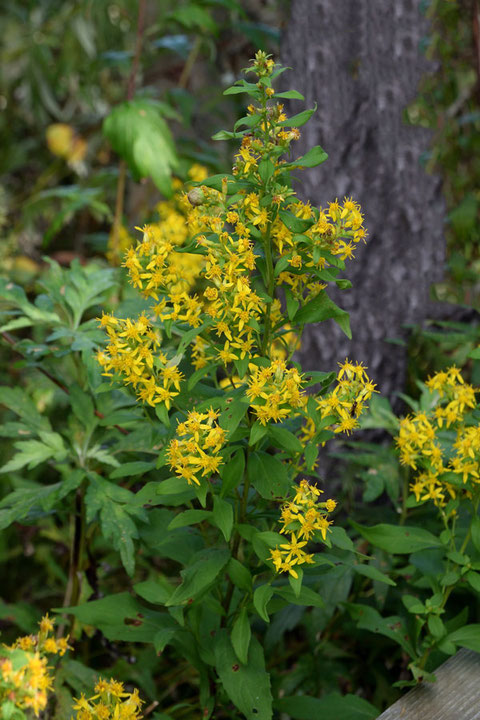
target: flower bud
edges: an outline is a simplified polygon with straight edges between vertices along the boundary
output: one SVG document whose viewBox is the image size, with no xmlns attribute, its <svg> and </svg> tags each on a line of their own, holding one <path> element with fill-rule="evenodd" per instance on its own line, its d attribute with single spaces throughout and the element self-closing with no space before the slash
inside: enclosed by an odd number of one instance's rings
<svg viewBox="0 0 480 720">
<path fill-rule="evenodd" d="M 187 196 L 188 200 L 192 206 L 196 207 L 201 205 L 204 203 L 205 199 L 204 193 L 200 187 L 195 187 L 188 192 Z"/>
</svg>

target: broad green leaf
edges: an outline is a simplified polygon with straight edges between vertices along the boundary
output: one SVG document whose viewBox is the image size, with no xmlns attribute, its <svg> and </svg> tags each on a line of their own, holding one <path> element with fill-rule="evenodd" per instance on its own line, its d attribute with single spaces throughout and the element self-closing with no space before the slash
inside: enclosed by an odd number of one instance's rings
<svg viewBox="0 0 480 720">
<path fill-rule="evenodd" d="M 116 106 L 105 120 L 103 126 L 103 132 L 110 142 L 114 150 L 126 161 L 136 181 L 144 177 L 151 177 L 158 189 L 166 196 L 171 196 L 171 175 L 178 165 L 178 160 L 172 135 L 161 113 L 161 105 L 151 100 L 143 99 L 137 99 L 122 103 Z"/>
<path fill-rule="evenodd" d="M 169 614 L 151 610 L 143 605 L 128 592 L 109 595 L 104 598 L 73 607 L 61 608 L 55 608 L 54 612 L 74 615 L 81 623 L 92 626 L 100 630 L 108 640 L 117 641 L 152 643 L 157 632 L 164 628 L 176 628 L 176 623 Z"/>
<path fill-rule="evenodd" d="M 337 693 L 331 693 L 320 698 L 316 698 L 305 695 L 300 695 L 276 700 L 274 704 L 276 710 L 287 714 L 294 720 L 373 720 L 379 716 L 379 710 L 362 698 L 352 694 L 342 696 Z"/>
<path fill-rule="evenodd" d="M 322 322 L 330 319 L 334 319 L 348 338 L 352 338 L 350 327 L 349 314 L 336 305 L 328 296 L 323 289 L 318 295 L 299 308 L 293 319 L 294 324 L 302 324 Z"/>
<path fill-rule="evenodd" d="M 429 615 L 428 620 L 428 628 L 433 637 L 437 639 L 443 637 L 446 633 L 446 629 L 441 619 L 438 615 Z"/>
<path fill-rule="evenodd" d="M 248 462 L 247 470 L 250 481 L 253 486 L 262 497 L 268 500 L 279 497 L 283 499 L 290 489 L 291 482 L 288 475 L 286 467 L 279 459 L 274 456 L 264 452 L 256 451 L 250 455 Z"/>
<path fill-rule="evenodd" d="M 240 662 L 245 665 L 248 661 L 248 653 L 251 637 L 251 629 L 246 608 L 244 607 L 241 611 L 232 628 L 231 635 L 231 642 L 236 655 Z"/>
<path fill-rule="evenodd" d="M 294 454 L 301 453 L 304 449 L 303 445 L 297 437 L 290 431 L 283 427 L 275 425 L 269 425 L 268 430 L 269 434 L 275 442 L 277 448 L 287 451 Z"/>
<path fill-rule="evenodd" d="M 353 527 L 367 540 L 374 546 L 393 554 L 408 554 L 429 548 L 442 546 L 441 540 L 425 529 L 413 526 L 401 526 L 382 524 L 370 527 L 362 526 L 357 523 L 350 521 Z"/>
<path fill-rule="evenodd" d="M 328 158 L 328 154 L 319 146 L 314 146 L 303 156 L 293 161 L 294 166 L 309 167 L 307 168 L 315 167 L 325 162 Z"/>
<path fill-rule="evenodd" d="M 199 552 L 193 557 L 190 565 L 181 571 L 182 581 L 181 585 L 176 589 L 166 604 L 166 606 L 171 606 L 189 604 L 213 583 L 224 568 L 230 558 L 230 554 L 227 549 L 219 548 L 210 548 Z"/>
<path fill-rule="evenodd" d="M 234 518 L 233 508 L 230 503 L 218 496 L 214 496 L 213 515 L 213 522 L 221 531 L 226 541 L 229 542 L 233 528 Z"/>
<path fill-rule="evenodd" d="M 252 577 L 250 571 L 241 563 L 235 558 L 231 557 L 227 564 L 226 571 L 229 577 L 236 587 L 247 592 L 250 592 L 252 587 Z"/>
<path fill-rule="evenodd" d="M 120 552 L 121 561 L 129 575 L 133 575 L 135 565 L 134 546 L 133 540 L 138 538 L 138 531 L 134 518 L 146 522 L 147 518 L 145 510 L 134 503 L 134 494 L 126 488 L 120 487 L 106 480 L 97 474 L 90 471 L 88 475 L 90 483 L 85 496 L 87 515 L 87 522 L 91 522 L 98 514 L 103 536 L 112 542 L 113 547 Z"/>
<path fill-rule="evenodd" d="M 228 463 L 219 469 L 222 480 L 221 495 L 223 497 L 233 491 L 244 479 L 245 463 L 245 457 L 243 449 L 238 449 L 232 456 Z"/>
<path fill-rule="evenodd" d="M 254 606 L 258 613 L 260 617 L 268 623 L 270 620 L 267 610 L 267 606 L 274 592 L 273 588 L 269 585 L 263 585 L 255 589 L 253 597 L 253 602 Z"/>
<path fill-rule="evenodd" d="M 407 632 L 403 618 L 396 616 L 382 617 L 375 608 L 366 605 L 351 603 L 345 603 L 345 606 L 350 613 L 352 617 L 356 622 L 359 629 L 366 629 L 373 633 L 383 635 L 391 639 L 402 647 L 411 657 L 415 657 L 415 652 L 408 638 Z"/>
<path fill-rule="evenodd" d="M 189 509 L 176 515 L 168 525 L 168 531 L 177 528 L 189 526 L 200 523 L 207 518 L 212 516 L 212 512 L 205 510 Z"/>
<path fill-rule="evenodd" d="M 290 586 L 276 587 L 274 589 L 276 594 L 286 600 L 291 604 L 309 607 L 323 608 L 325 604 L 321 596 L 309 587 L 302 585 L 298 593 Z"/>
<path fill-rule="evenodd" d="M 175 588 L 163 577 L 160 575 L 158 580 L 151 579 L 138 583 L 133 586 L 135 593 L 152 604 L 157 604 L 164 605 L 171 595 Z"/>
<path fill-rule="evenodd" d="M 272 698 L 270 688 L 270 679 L 265 669 L 265 661 L 263 651 L 259 643 L 253 635 L 251 639 L 248 656 L 248 662 L 244 664 L 239 663 L 230 641 L 228 634 L 224 629 L 215 635 L 215 657 L 217 673 L 227 694 L 238 709 L 245 716 L 246 720 L 272 720 Z"/>
<path fill-rule="evenodd" d="M 230 434 L 233 434 L 239 424 L 246 414 L 249 404 L 245 398 L 241 397 L 232 401 L 221 414 L 219 418 L 219 423 L 220 427 Z"/>
<path fill-rule="evenodd" d="M 460 628 L 451 633 L 449 633 L 445 639 L 450 642 L 454 643 L 459 646 L 467 648 L 480 653 L 480 624 L 471 624 Z"/>
</svg>

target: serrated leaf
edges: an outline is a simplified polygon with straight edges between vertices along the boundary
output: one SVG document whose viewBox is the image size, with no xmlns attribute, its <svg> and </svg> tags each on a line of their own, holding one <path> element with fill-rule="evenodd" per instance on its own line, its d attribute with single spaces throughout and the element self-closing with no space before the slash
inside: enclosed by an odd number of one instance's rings
<svg viewBox="0 0 480 720">
<path fill-rule="evenodd" d="M 270 687 L 270 679 L 265 669 L 265 663 L 263 651 L 258 641 L 252 635 L 248 656 L 248 662 L 244 664 L 239 663 L 226 631 L 222 630 L 215 635 L 215 659 L 217 672 L 227 694 L 247 720 L 272 720 L 272 699 Z"/>
<path fill-rule="evenodd" d="M 85 429 L 89 429 L 93 426 L 95 419 L 94 411 L 95 409 L 91 396 L 82 389 L 78 384 L 75 383 L 69 386 L 70 400 L 73 412 Z"/>
<path fill-rule="evenodd" d="M 78 487 L 84 478 L 84 473 L 80 470 L 74 470 L 61 482 L 46 486 L 38 486 L 33 489 L 27 488 L 17 489 L 5 497 L 0 503 L 0 531 L 14 522 L 19 521 L 27 522 L 30 514 L 41 512 L 43 513 L 51 511 L 59 501 L 66 497 L 70 492 Z"/>
<path fill-rule="evenodd" d="M 147 522 L 147 516 L 145 511 L 134 503 L 135 494 L 125 488 L 120 487 L 91 472 L 88 476 L 90 482 L 85 497 L 87 516 L 87 522 L 90 522 L 98 515 L 103 536 L 112 542 L 113 547 L 120 552 L 121 561 L 129 575 L 133 575 L 135 565 L 134 546 L 133 539 L 138 538 L 138 531 L 134 518 Z"/>
<path fill-rule="evenodd" d="M 122 103 L 116 106 L 105 120 L 103 126 L 103 131 L 114 149 L 127 163 L 135 179 L 138 180 L 144 177 L 151 177 L 158 189 L 166 196 L 171 196 L 171 179 L 172 171 L 178 167 L 178 160 L 172 135 L 161 113 L 160 106 L 153 101 L 142 99 L 137 99 Z"/>
<path fill-rule="evenodd" d="M 17 454 L 8 462 L 0 468 L 0 473 L 15 471 L 26 466 L 31 469 L 51 458 L 60 461 L 64 460 L 67 452 L 63 443 L 63 439 L 58 433 L 43 431 L 39 431 L 39 436 L 42 440 L 33 440 L 19 441 L 14 443 L 14 447 L 18 450 Z"/>
<path fill-rule="evenodd" d="M 5 386 L 0 386 L 0 404 L 4 405 L 14 412 L 23 419 L 27 426 L 35 430 L 49 430 L 51 426 L 48 419 L 40 414 L 33 400 L 20 388 L 12 388 Z"/>
</svg>

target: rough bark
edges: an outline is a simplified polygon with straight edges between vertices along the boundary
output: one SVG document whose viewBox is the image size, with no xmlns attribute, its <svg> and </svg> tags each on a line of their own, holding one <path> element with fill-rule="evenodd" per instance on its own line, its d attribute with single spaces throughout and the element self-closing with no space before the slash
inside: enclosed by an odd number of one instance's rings
<svg viewBox="0 0 480 720">
<path fill-rule="evenodd" d="M 406 367 L 405 347 L 387 342 L 392 338 L 405 339 L 405 324 L 422 322 L 428 312 L 430 284 L 443 278 L 445 243 L 443 230 L 444 210 L 439 178 L 425 174 L 420 158 L 428 149 L 431 138 L 427 130 L 406 124 L 403 119 L 405 107 L 415 98 L 422 73 L 431 69 L 419 48 L 420 41 L 428 32 L 428 23 L 415 0 L 292 0 L 290 21 L 286 27 L 282 44 L 282 62 L 294 69 L 282 76 L 288 84 L 304 93 L 309 108 L 317 101 L 319 109 L 303 130 L 297 150 L 302 152 L 319 143 L 329 154 L 329 160 L 317 169 L 304 172 L 300 194 L 318 206 L 338 197 L 351 196 L 362 205 L 369 234 L 367 245 L 358 248 L 356 259 L 349 262 L 345 275 L 351 279 L 354 289 L 330 295 L 351 314 L 353 338 L 350 342 L 332 321 L 312 328 L 306 335 L 302 351 L 304 368 L 329 370 L 346 357 L 365 363 L 383 394 L 391 397 L 395 391 L 403 389 Z"/>
</svg>

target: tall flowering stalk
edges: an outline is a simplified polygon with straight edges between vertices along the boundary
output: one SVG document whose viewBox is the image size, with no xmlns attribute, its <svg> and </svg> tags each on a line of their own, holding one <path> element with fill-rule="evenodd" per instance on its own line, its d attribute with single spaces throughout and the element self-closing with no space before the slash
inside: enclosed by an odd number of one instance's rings
<svg viewBox="0 0 480 720">
<path fill-rule="evenodd" d="M 177 507 L 183 500 L 188 508 L 171 516 L 170 529 L 198 525 L 203 545 L 181 571 L 182 580 L 162 603 L 176 624 L 166 640 L 183 653 L 175 638 L 191 628 L 200 655 L 186 654 L 200 672 L 200 700 L 205 718 L 210 716 L 219 697 L 212 691 L 219 677 L 224 691 L 247 717 L 271 718 L 271 697 L 261 647 L 250 630 L 254 617 L 269 621 L 268 602 L 275 593 L 284 603 L 288 586 L 299 604 L 321 603 L 317 594 L 308 588 L 308 570 L 316 565 L 318 543 L 330 546 L 340 540 L 331 530 L 335 500 L 322 500 L 315 470 L 318 446 L 339 433 L 351 433 L 375 388 L 361 364 L 342 362 L 334 391 L 327 392 L 336 374 L 325 371 L 305 372 L 293 359 L 306 324 L 334 319 L 350 337 L 349 316 L 330 299 L 325 290 L 332 283 L 343 289 L 350 283 L 337 277 L 366 235 L 361 209 L 353 199 L 334 200 L 324 209 L 299 201 L 292 187 L 291 173 L 320 164 L 328 157 L 319 145 L 296 159 L 293 147 L 313 109 L 288 119 L 282 103 L 285 98 L 303 99 L 296 91 L 277 93 L 272 85 L 283 69 L 263 52 L 258 52 L 247 71 L 254 81 L 241 80 L 225 93 L 246 93 L 252 100 L 233 132 L 220 131 L 215 139 L 241 141 L 231 173 L 206 178 L 195 168 L 187 192 L 176 194 L 177 212 L 164 208 L 162 222 L 144 226 L 141 240 L 127 251 L 123 263 L 133 287 L 143 296 L 147 309 L 134 319 L 104 313 L 99 320 L 108 335 L 108 345 L 97 354 L 104 375 L 133 389 L 149 420 L 160 419 L 157 469 L 162 473 L 156 492 Z M 197 624 L 200 611 L 211 626 L 209 647 L 204 646 Z M 253 708 L 251 691 L 261 698 Z"/>
</svg>

